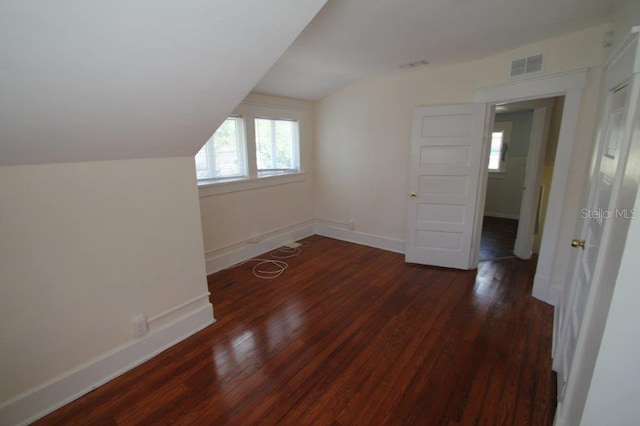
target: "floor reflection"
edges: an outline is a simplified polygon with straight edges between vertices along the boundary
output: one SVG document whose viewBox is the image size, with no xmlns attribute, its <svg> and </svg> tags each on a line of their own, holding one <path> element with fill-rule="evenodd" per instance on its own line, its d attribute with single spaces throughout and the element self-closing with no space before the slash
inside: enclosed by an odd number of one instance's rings
<svg viewBox="0 0 640 426">
<path fill-rule="evenodd" d="M 225 377 L 236 374 L 240 370 L 250 369 L 256 371 L 264 367 L 270 360 L 287 346 L 302 336 L 305 331 L 305 316 L 301 304 L 295 299 L 290 301 L 280 310 L 274 311 L 270 317 L 263 321 L 259 321 L 255 327 L 245 326 L 237 330 L 228 338 L 214 345 L 213 349 L 217 376 L 219 380 L 224 381 Z"/>
<path fill-rule="evenodd" d="M 285 344 L 290 343 L 304 334 L 305 328 L 304 313 L 301 305 L 296 299 L 286 305 L 283 311 L 270 317 L 266 322 L 268 343 L 269 350 L 273 351 Z"/>
</svg>

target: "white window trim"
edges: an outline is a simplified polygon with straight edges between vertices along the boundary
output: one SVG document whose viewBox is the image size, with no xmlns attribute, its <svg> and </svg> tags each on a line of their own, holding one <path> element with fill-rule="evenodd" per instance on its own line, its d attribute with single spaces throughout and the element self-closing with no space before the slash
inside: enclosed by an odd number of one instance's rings
<svg viewBox="0 0 640 426">
<path fill-rule="evenodd" d="M 301 182 L 306 179 L 306 172 L 299 172 L 293 173 L 250 179 L 252 178 L 242 178 L 225 180 L 220 182 L 210 183 L 204 182 L 198 184 L 199 196 L 204 197 L 259 188 Z"/>
<path fill-rule="evenodd" d="M 231 114 L 243 117 L 245 126 L 247 165 L 247 176 L 236 178 L 198 181 L 199 196 L 204 197 L 285 184 L 300 182 L 306 180 L 307 154 L 309 150 L 309 142 L 310 136 L 307 112 L 304 108 L 278 105 L 244 102 Z M 299 155 L 299 171 L 277 175 L 258 177 L 257 172 L 256 146 L 255 139 L 255 118 L 265 118 L 298 121 Z"/>
</svg>

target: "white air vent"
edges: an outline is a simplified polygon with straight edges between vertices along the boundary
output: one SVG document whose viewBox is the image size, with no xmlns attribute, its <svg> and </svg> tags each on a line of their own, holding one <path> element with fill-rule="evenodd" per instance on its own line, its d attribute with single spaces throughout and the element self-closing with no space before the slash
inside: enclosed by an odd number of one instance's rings
<svg viewBox="0 0 640 426">
<path fill-rule="evenodd" d="M 539 73 L 543 71 L 543 59 L 544 57 L 542 53 L 531 55 L 531 56 L 513 59 L 510 63 L 510 78 Z"/>
</svg>

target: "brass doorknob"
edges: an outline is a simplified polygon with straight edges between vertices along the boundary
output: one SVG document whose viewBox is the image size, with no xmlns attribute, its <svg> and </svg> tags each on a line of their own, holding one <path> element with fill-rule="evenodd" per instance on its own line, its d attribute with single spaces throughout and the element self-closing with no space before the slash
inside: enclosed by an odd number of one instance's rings
<svg viewBox="0 0 640 426">
<path fill-rule="evenodd" d="M 584 249 L 585 247 L 585 241 L 583 240 L 573 239 L 571 242 L 571 246 L 577 248 L 579 247 L 580 248 Z"/>
<path fill-rule="evenodd" d="M 416 198 L 417 196 L 418 195 L 414 192 L 413 192 L 409 194 L 411 198 Z"/>
</svg>

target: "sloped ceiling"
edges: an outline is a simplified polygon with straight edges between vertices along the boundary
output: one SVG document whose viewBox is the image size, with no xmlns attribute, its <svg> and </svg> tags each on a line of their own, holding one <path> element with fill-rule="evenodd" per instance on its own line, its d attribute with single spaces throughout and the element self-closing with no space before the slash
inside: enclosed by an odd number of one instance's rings
<svg viewBox="0 0 640 426">
<path fill-rule="evenodd" d="M 254 86 L 322 7 L 327 0 L 135 0 L 84 1 L 80 0 L 3 0 L 0 6 L 0 165 L 27 164 L 194 155 L 224 119 Z"/>
<path fill-rule="evenodd" d="M 317 100 L 353 82 L 367 78 L 402 71 L 398 65 L 425 59 L 431 68 L 478 59 L 538 41 L 608 22 L 612 16 L 613 0 L 330 0 L 327 4 L 258 84 L 254 92 L 312 100 Z"/>
</svg>

